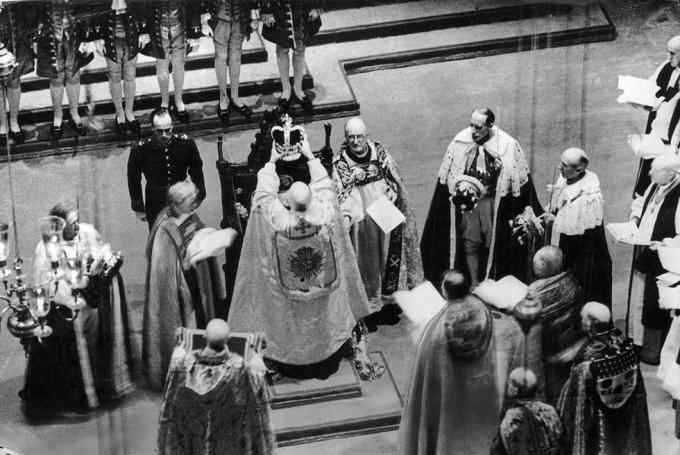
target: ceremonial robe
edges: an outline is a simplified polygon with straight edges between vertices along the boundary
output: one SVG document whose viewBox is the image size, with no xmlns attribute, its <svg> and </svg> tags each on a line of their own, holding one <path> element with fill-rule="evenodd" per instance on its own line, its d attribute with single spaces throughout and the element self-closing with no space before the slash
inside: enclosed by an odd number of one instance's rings
<svg viewBox="0 0 680 455">
<path fill-rule="evenodd" d="M 592 336 L 581 349 L 575 358 L 570 377 L 563 389 L 558 403 L 558 410 L 562 418 L 564 433 L 562 453 L 566 455 L 647 455 L 652 454 L 650 429 L 645 387 L 631 340 L 626 338 L 617 328 Z"/>
<path fill-rule="evenodd" d="M 668 311 L 659 308 L 659 298 L 656 277 L 666 272 L 661 265 L 657 252 L 646 246 L 637 248 L 638 253 L 635 258 L 630 293 L 630 304 L 627 315 L 628 325 L 635 343 L 644 347 L 640 355 L 641 360 L 651 363 L 658 363 L 660 351 L 671 322 Z M 631 206 L 631 217 L 639 218 L 640 238 L 646 241 L 661 241 L 665 238 L 673 238 L 680 234 L 680 211 L 677 206 L 680 199 L 680 178 L 676 178 L 666 185 L 651 184 L 647 189 L 644 195 L 635 199 Z"/>
<path fill-rule="evenodd" d="M 612 263 L 603 226 L 603 199 L 597 174 L 586 170 L 584 176 L 575 183 L 568 184 L 563 176 L 554 184 L 551 207 L 555 213 L 552 244 L 559 247 L 564 254 L 565 268 L 571 270 L 577 278 L 583 290 L 585 301 L 596 301 L 604 304 L 611 308 L 612 282 Z"/>
<path fill-rule="evenodd" d="M 522 365 L 522 332 L 514 318 L 490 308 L 475 296 L 469 296 L 460 300 L 452 301 L 429 322 L 419 340 L 399 430 L 398 455 L 465 454 L 488 453 L 497 430 L 503 408 L 507 378 L 510 371 Z M 527 355 L 527 364 L 539 377 L 539 384 L 543 384 L 540 342 L 540 330 L 532 330 L 528 339 L 530 348 Z"/>
<path fill-rule="evenodd" d="M 528 287 L 527 298 L 541 305 L 542 345 L 542 350 L 545 367 L 545 393 L 547 401 L 551 405 L 556 403 L 562 388 L 571 373 L 571 361 L 585 340 L 585 336 L 582 332 L 580 312 L 584 302 L 582 290 L 574 274 L 568 271 L 549 277 L 536 280 Z"/>
<path fill-rule="evenodd" d="M 349 237 L 344 228 L 332 181 L 318 159 L 309 161 L 311 181 L 312 201 L 304 214 L 295 214 L 289 211 L 278 198 L 279 181 L 274 164 L 268 163 L 258 173 L 258 182 L 253 198 L 248 226 L 245 234 L 228 321 L 232 330 L 239 332 L 264 332 L 267 337 L 266 357 L 282 364 L 298 366 L 317 363 L 329 358 L 351 338 L 351 332 L 357 321 L 368 314 L 368 303 Z M 279 196 L 286 200 L 286 192 Z"/>
<path fill-rule="evenodd" d="M 268 455 L 274 452 L 275 434 L 269 418 L 269 408 L 263 381 L 255 376 L 239 355 L 227 352 L 207 354 L 197 350 L 187 353 L 180 347 L 174 353 L 162 399 L 158 437 L 158 455 Z"/>
<path fill-rule="evenodd" d="M 80 411 L 98 407 L 103 401 L 118 398 L 132 391 L 134 387 L 131 378 L 132 364 L 127 303 L 122 277 L 117 272 L 111 276 L 91 275 L 85 288 L 81 290 L 81 296 L 87 303 L 72 322 L 67 322 L 57 313 L 61 312 L 63 317 L 72 317 L 72 312 L 63 306 L 73 300 L 72 289 L 66 281 L 60 280 L 46 320 L 54 332 L 40 341 L 36 338 L 29 340 L 29 356 L 26 369 L 24 389 L 20 393 L 31 411 L 40 409 Z M 45 277 L 53 274 L 43 241 L 36 245 L 34 260 L 34 284 L 46 283 Z M 99 234 L 91 224 L 79 223 L 78 243 L 82 251 L 89 251 L 100 243 Z"/>
<path fill-rule="evenodd" d="M 661 103 L 649 113 L 644 134 L 653 134 L 658 137 L 666 144 L 674 144 L 676 148 L 680 142 L 680 132 L 677 128 L 680 117 L 680 109 L 678 109 L 678 102 L 680 98 L 679 85 L 680 71 L 671 65 L 669 60 L 660 65 L 650 79 L 654 80 L 659 89 L 656 94 L 657 98 L 661 98 Z M 651 183 L 649 172 L 653 158 L 641 158 L 634 190 L 634 197 L 642 196 Z"/>
<path fill-rule="evenodd" d="M 560 417 L 553 406 L 536 400 L 516 400 L 511 404 L 500 425 L 499 432 L 490 451 L 490 455 L 558 455 L 561 446 L 562 426 Z"/>
<path fill-rule="evenodd" d="M 350 217 L 352 225 L 350 234 L 357 258 L 362 279 L 373 311 L 379 310 L 384 303 L 389 303 L 391 295 L 396 291 L 410 289 L 422 282 L 423 278 L 421 255 L 417 240 L 418 234 L 414 215 L 409 202 L 409 198 L 393 159 L 380 143 L 368 140 L 367 144 L 370 150 L 370 157 L 364 164 L 353 160 L 348 152 L 346 142 L 341 147 L 340 153 L 335 156 L 333 162 L 333 175 L 343 216 Z M 385 194 L 407 220 L 386 235 L 371 217 L 366 214 L 366 209 Z"/>
<path fill-rule="evenodd" d="M 146 289 L 142 335 L 142 358 L 146 375 L 152 388 L 157 389 L 162 388 L 175 344 L 176 331 L 179 327 L 204 328 L 211 319 L 225 316 L 224 301 L 226 295 L 223 274 L 215 257 L 207 258 L 191 266 L 185 256 L 186 248 L 196 231 L 205 226 L 197 215 L 193 214 L 179 226 L 166 214 L 162 214 L 157 219 L 150 233 L 146 251 L 147 262 Z"/>
<path fill-rule="evenodd" d="M 494 204 L 493 231 L 490 247 L 484 254 L 484 262 L 480 262 L 480 271 L 484 270 L 486 278 L 497 279 L 510 274 L 525 282 L 529 279 L 526 272 L 529 265 L 528 244 L 520 245 L 512 235 L 512 229 L 509 224 L 512 219 L 523 212 L 526 206 L 531 206 L 537 216 L 543 213 L 543 209 L 539 203 L 524 154 L 518 142 L 498 127 L 492 127 L 492 136 L 484 145 L 485 150 L 501 161 L 502 167 L 497 180 Z M 451 205 L 450 197 L 454 190 L 453 184 L 455 179 L 464 174 L 469 154 L 476 152 L 477 144 L 472 140 L 471 129 L 467 128 L 457 135 L 449 145 L 438 174 L 438 178 L 423 232 L 421 246 L 425 278 L 438 287 L 446 270 L 453 268 L 468 274 L 463 245 L 459 234 L 461 211 Z"/>
</svg>

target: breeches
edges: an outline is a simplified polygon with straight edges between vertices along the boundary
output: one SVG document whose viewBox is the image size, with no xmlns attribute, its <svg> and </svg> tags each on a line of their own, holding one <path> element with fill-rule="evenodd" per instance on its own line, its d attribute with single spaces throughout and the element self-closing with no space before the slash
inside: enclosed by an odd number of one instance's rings
<svg viewBox="0 0 680 455">
<path fill-rule="evenodd" d="M 106 58 L 110 81 L 115 82 L 120 82 L 123 77 L 125 81 L 135 81 L 136 71 L 137 56 L 129 60 L 129 55 L 130 51 L 126 41 L 124 38 L 116 38 L 115 43 L 116 61 Z"/>
<path fill-rule="evenodd" d="M 62 40 L 57 47 L 56 64 L 57 77 L 50 79 L 50 85 L 54 87 L 59 87 L 65 84 L 70 85 L 78 85 L 80 82 L 80 72 L 76 68 L 76 42 L 73 40 Z"/>
<path fill-rule="evenodd" d="M 240 31 L 240 24 L 222 20 L 218 20 L 217 24 L 213 33 L 213 37 L 215 52 L 215 58 L 216 64 L 224 65 L 231 64 L 237 60 L 240 62 L 242 51 L 242 45 L 244 38 Z"/>
<path fill-rule="evenodd" d="M 494 198 L 488 197 L 480 200 L 476 208 L 471 211 L 466 211 L 462 212 L 460 225 L 461 235 L 466 255 L 477 255 L 482 246 L 490 247 L 493 230 L 494 202 Z"/>
<path fill-rule="evenodd" d="M 161 42 L 165 59 L 170 59 L 174 67 L 181 66 L 184 64 L 186 57 L 186 34 L 184 28 L 179 24 L 168 27 L 163 25 L 160 26 Z"/>
</svg>

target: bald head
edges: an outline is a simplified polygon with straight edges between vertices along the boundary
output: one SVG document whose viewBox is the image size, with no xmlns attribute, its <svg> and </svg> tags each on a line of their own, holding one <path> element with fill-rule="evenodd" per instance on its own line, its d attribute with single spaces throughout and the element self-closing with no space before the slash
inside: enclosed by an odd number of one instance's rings
<svg viewBox="0 0 680 455">
<path fill-rule="evenodd" d="M 584 305 L 581 312 L 582 329 L 587 333 L 596 333 L 610 329 L 612 326 L 611 312 L 607 306 L 598 302 L 591 301 Z"/>
<path fill-rule="evenodd" d="M 680 35 L 678 35 L 673 37 L 669 40 L 667 44 L 667 48 L 669 51 L 680 52 Z"/>
<path fill-rule="evenodd" d="M 491 137 L 492 133 L 492 128 L 495 122 L 495 114 L 489 108 L 477 108 L 472 112 L 470 123 L 472 138 L 474 142 L 481 145 Z"/>
<path fill-rule="evenodd" d="M 584 176 L 589 161 L 587 155 L 582 149 L 576 148 L 568 148 L 562 153 L 561 157 L 560 172 L 563 178 L 565 178 L 568 184 L 574 183 L 579 180 Z"/>
<path fill-rule="evenodd" d="M 586 167 L 588 163 L 588 158 L 586 154 L 582 149 L 578 148 L 569 148 L 562 153 L 561 158 L 563 163 L 572 166 L 581 166 Z"/>
<path fill-rule="evenodd" d="M 230 330 L 227 322 L 221 319 L 213 319 L 208 324 L 206 328 L 205 335 L 207 346 L 218 352 L 223 351 L 226 345 Z"/>
<path fill-rule="evenodd" d="M 549 245 L 543 247 L 536 252 L 533 258 L 532 264 L 535 275 L 539 278 L 545 278 L 555 276 L 563 271 L 564 258 L 563 253 L 560 248 Z"/>
<path fill-rule="evenodd" d="M 291 185 L 288 194 L 288 199 L 291 209 L 298 212 L 305 212 L 310 204 L 312 196 L 311 191 L 308 185 L 302 182 L 296 182 Z"/>
<path fill-rule="evenodd" d="M 669 61 L 671 65 L 677 69 L 680 65 L 680 35 L 672 37 L 667 44 L 667 50 L 669 54 Z"/>
<path fill-rule="evenodd" d="M 345 137 L 350 150 L 354 154 L 360 157 L 364 156 L 368 153 L 367 140 L 367 129 L 365 124 L 361 118 L 357 117 L 350 118 L 345 125 Z"/>
<path fill-rule="evenodd" d="M 172 118 L 168 110 L 164 108 L 161 108 L 153 113 L 152 118 L 153 128 L 156 130 L 170 130 L 172 127 Z"/>
<path fill-rule="evenodd" d="M 538 381 L 535 373 L 531 370 L 521 367 L 520 367 L 513 370 L 508 377 L 508 389 L 507 393 L 509 398 L 533 398 L 538 388 Z"/>
<path fill-rule="evenodd" d="M 365 124 L 363 120 L 359 117 L 352 117 L 346 122 L 345 127 L 345 135 L 354 134 L 366 134 L 367 129 Z"/>
</svg>

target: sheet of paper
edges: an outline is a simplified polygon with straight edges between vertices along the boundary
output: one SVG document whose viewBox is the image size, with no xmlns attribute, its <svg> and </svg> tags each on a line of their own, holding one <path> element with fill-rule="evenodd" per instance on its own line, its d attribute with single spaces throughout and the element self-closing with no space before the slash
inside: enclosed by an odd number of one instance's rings
<svg viewBox="0 0 680 455">
<path fill-rule="evenodd" d="M 617 242 L 633 245 L 650 245 L 651 241 L 644 241 L 639 239 L 639 229 L 633 222 L 625 222 L 623 223 L 609 223 L 604 226 Z"/>
<path fill-rule="evenodd" d="M 635 155 L 645 159 L 653 159 L 672 150 L 671 146 L 664 143 L 661 138 L 654 134 L 631 134 L 628 138 L 628 142 Z"/>
<path fill-rule="evenodd" d="M 619 75 L 618 84 L 618 88 L 623 90 L 623 94 L 620 95 L 617 100 L 620 103 L 627 103 L 651 107 L 656 105 L 656 97 L 655 95 L 659 88 L 657 86 L 655 82 L 648 79 L 644 79 L 631 76 Z"/>
<path fill-rule="evenodd" d="M 680 282 L 680 274 L 676 274 L 671 272 L 667 272 L 661 275 L 656 278 L 658 285 L 663 286 L 672 286 Z"/>
<path fill-rule="evenodd" d="M 429 281 L 425 281 L 409 291 L 397 291 L 394 295 L 395 301 L 403 311 L 405 316 L 412 322 L 417 325 L 424 325 L 445 306 L 446 302 L 444 299 Z"/>
<path fill-rule="evenodd" d="M 366 210 L 366 212 L 378 225 L 385 234 L 389 234 L 392 230 L 405 221 L 405 217 L 387 197 L 388 196 L 383 195 L 369 206 Z"/>
</svg>

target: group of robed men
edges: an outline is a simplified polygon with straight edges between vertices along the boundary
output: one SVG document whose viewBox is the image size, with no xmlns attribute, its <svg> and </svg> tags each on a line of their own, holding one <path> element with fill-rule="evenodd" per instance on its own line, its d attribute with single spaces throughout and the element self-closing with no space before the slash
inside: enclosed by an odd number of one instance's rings
<svg viewBox="0 0 680 455">
<path fill-rule="evenodd" d="M 415 224 L 406 193 L 393 160 L 381 144 L 368 138 L 365 124 L 356 117 L 345 124 L 345 142 L 333 160 L 333 180 L 306 144 L 300 152 L 308 158 L 309 184 L 297 182 L 283 190 L 275 165 L 286 156 L 273 145 L 271 160 L 259 171 L 228 319 L 233 331 L 266 333 L 268 367 L 293 376 L 303 370 L 326 377 L 335 370 L 325 368 L 327 360 L 334 364 L 346 351 L 356 323 L 391 300 L 394 291 L 414 287 L 423 281 Z M 532 284 L 532 299 L 544 306 L 544 336 L 534 330 L 529 337 L 531 365 L 551 403 L 555 403 L 563 388 L 570 384 L 572 361 L 579 356 L 578 342 L 586 336 L 580 329 L 580 309 L 586 301 L 602 301 L 606 310 L 611 304 L 611 263 L 602 226 L 602 197 L 597 176 L 586 169 L 589 159 L 581 149 L 567 149 L 562 155 L 561 176 L 551 189 L 551 201 L 547 211 L 539 204 L 524 155 L 518 142 L 494 125 L 493 111 L 478 108 L 472 115 L 471 125 L 454 138 L 443 161 L 421 244 L 426 278 L 438 284 L 447 269 L 456 268 L 474 285 L 487 278 L 496 279 L 511 274 L 528 284 L 536 276 L 540 279 Z M 484 302 L 486 326 L 453 338 L 481 344 L 467 360 L 482 352 L 490 359 L 500 356 L 508 361 L 504 367 L 484 365 L 496 391 L 503 389 L 510 370 L 519 363 L 522 334 L 512 316 L 505 313 L 502 324 Z M 406 220 L 390 233 L 383 232 L 368 208 L 385 196 Z M 544 275 L 533 270 L 532 257 L 538 245 L 551 242 L 562 247 L 556 264 Z M 156 383 L 162 384 L 173 341 L 165 330 L 166 361 L 146 357 L 160 367 Z M 622 393 L 621 405 L 631 396 L 639 399 L 639 381 Z M 418 381 L 413 379 L 408 402 L 427 407 L 414 390 Z M 194 229 L 182 229 L 175 245 L 187 244 Z M 490 404 L 497 425 L 503 394 Z M 460 182 L 471 183 L 477 190 L 461 197 Z M 167 325 L 174 330 L 188 321 L 176 319 Z M 149 332 L 144 338 L 158 345 L 157 332 Z M 495 346 L 489 343 L 491 328 L 496 330 Z M 190 295 L 177 308 L 190 308 Z M 465 436 L 441 444 L 465 443 Z M 643 435 L 646 412 L 640 418 Z M 193 319 L 188 326 L 205 324 Z M 163 283 L 173 280 L 160 274 Z M 163 251 L 182 251 L 178 246 Z M 150 277 L 155 272 L 150 260 Z M 648 438 L 636 438 L 644 445 Z M 417 359 L 414 378 L 419 370 Z"/>
<path fill-rule="evenodd" d="M 583 289 L 583 302 L 598 301 L 611 306 L 611 264 L 602 226 L 602 197 L 597 176 L 586 169 L 589 159 L 581 149 L 567 149 L 562 155 L 561 176 L 552 189 L 548 211 L 539 203 L 522 149 L 517 141 L 494 125 L 494 113 L 488 109 L 478 109 L 472 113 L 471 124 L 453 139 L 442 162 L 422 241 L 422 267 L 414 218 L 393 159 L 381 144 L 368 138 L 365 124 L 356 117 L 345 124 L 345 142 L 333 160 L 333 181 L 306 145 L 299 151 L 309 159 L 310 183 L 280 191 L 274 163 L 284 157 L 273 147 L 270 163 L 260 169 L 229 316 L 234 331 L 264 332 L 268 340 L 267 357 L 283 370 L 323 362 L 346 346 L 358 321 L 381 308 L 396 290 L 413 288 L 425 278 L 439 285 L 446 270 L 456 268 L 474 285 L 487 278 L 498 279 L 510 274 L 527 283 L 536 275 L 531 268 L 532 253 L 548 239 L 563 249 L 564 266 L 573 272 L 573 285 Z M 202 273 L 194 267 L 233 242 L 233 233 L 225 233 L 215 251 L 187 253 L 195 235 L 204 229 L 195 213 L 201 199 L 201 191 L 187 181 L 170 187 L 167 209 L 153 223 L 147 250 L 149 265 L 143 336 L 143 359 L 151 384 L 161 386 L 167 370 L 177 327 L 203 327 L 218 311 L 223 294 L 218 284 L 222 276 L 212 258 Z M 384 198 L 405 217 L 403 222 L 387 234 L 366 210 Z M 170 311 L 153 311 L 154 301 Z M 555 302 L 548 292 L 546 306 Z M 670 168 L 659 160 L 661 172 Z M 159 242 L 167 242 L 165 248 L 154 247 Z M 310 304 L 321 311 L 309 313 Z"/>
</svg>

